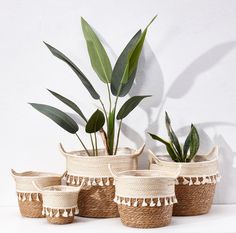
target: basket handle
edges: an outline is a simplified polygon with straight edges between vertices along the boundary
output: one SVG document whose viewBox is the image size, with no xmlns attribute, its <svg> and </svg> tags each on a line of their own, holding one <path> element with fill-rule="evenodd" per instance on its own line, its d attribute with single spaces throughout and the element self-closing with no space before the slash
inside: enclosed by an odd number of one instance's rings
<svg viewBox="0 0 236 233">
<path fill-rule="evenodd" d="M 113 169 L 112 171 L 112 167 L 111 164 L 108 164 L 108 168 L 110 172 L 114 178 L 117 178 L 118 176 L 114 171 Z"/>
<path fill-rule="evenodd" d="M 137 157 L 141 155 L 145 147 L 145 142 L 140 148 L 135 151 L 135 156 L 137 156 Z"/>
<path fill-rule="evenodd" d="M 14 178 L 18 175 L 20 174 L 18 173 L 13 169 L 11 169 L 11 174 Z"/>
<path fill-rule="evenodd" d="M 208 154 L 204 155 L 203 156 L 208 159 L 211 160 L 214 158 L 218 159 L 219 148 L 217 144 L 216 146 L 214 146 Z"/>
<path fill-rule="evenodd" d="M 149 149 L 148 152 L 149 152 L 148 157 L 149 163 L 150 165 L 154 162 L 153 161 L 157 164 L 161 163 L 161 159 L 160 161 L 153 152 Z"/>
<path fill-rule="evenodd" d="M 33 186 L 40 192 L 42 192 L 42 190 L 37 181 L 32 181 Z"/>
<path fill-rule="evenodd" d="M 64 157 L 67 158 L 68 154 L 69 155 L 65 150 L 62 144 L 63 143 L 59 143 L 59 150 Z"/>
<path fill-rule="evenodd" d="M 61 176 L 60 178 L 62 179 L 67 175 L 68 171 L 65 171 Z"/>
</svg>

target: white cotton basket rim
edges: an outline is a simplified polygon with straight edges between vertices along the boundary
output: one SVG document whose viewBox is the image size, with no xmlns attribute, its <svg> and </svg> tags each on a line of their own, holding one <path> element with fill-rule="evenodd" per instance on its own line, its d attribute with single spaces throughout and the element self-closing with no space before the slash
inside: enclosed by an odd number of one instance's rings
<svg viewBox="0 0 236 233">
<path fill-rule="evenodd" d="M 61 177 L 62 175 L 60 174 L 48 172 L 34 171 L 17 172 L 15 170 L 11 169 L 11 173 L 14 178 L 16 177 L 19 178 L 29 179 L 38 178 L 57 177 Z"/>
</svg>

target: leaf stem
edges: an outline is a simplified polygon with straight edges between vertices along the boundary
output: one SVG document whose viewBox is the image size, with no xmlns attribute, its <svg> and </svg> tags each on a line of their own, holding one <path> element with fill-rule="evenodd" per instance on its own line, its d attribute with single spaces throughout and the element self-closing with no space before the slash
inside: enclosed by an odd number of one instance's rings
<svg viewBox="0 0 236 233">
<path fill-rule="evenodd" d="M 76 135 L 83 147 L 88 155 L 89 157 L 90 155 L 90 154 L 86 147 L 82 141 L 77 133 L 74 135 Z"/>
<path fill-rule="evenodd" d="M 102 106 L 104 114 L 105 114 L 105 116 L 107 124 L 108 124 L 108 118 L 106 110 L 104 104 L 100 98 L 99 100 Z"/>
<path fill-rule="evenodd" d="M 109 84 L 107 83 L 108 94 L 109 98 L 109 114 L 111 111 L 112 105 L 111 98 L 111 94 Z"/>
<path fill-rule="evenodd" d="M 94 144 L 93 141 L 92 134 L 90 134 L 90 138 L 93 151 L 93 156 L 95 152 L 94 148 Z"/>
<path fill-rule="evenodd" d="M 98 156 L 98 152 L 97 143 L 97 139 L 96 132 L 94 133 L 95 139 L 95 144 L 96 156 Z"/>
<path fill-rule="evenodd" d="M 118 133 L 117 134 L 117 138 L 115 150 L 114 155 L 116 155 L 118 147 L 120 134 L 122 124 L 122 120 L 120 120 L 119 125 Z"/>
</svg>

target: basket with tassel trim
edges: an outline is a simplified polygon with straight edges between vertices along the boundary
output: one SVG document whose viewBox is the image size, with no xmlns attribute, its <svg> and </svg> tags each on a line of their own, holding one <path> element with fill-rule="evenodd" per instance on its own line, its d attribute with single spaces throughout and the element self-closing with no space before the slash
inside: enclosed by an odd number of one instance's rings
<svg viewBox="0 0 236 233">
<path fill-rule="evenodd" d="M 218 147 L 216 146 L 206 155 L 196 155 L 193 161 L 188 163 L 176 163 L 172 161 L 166 161 L 165 156 L 157 156 L 151 151 L 149 151 L 150 170 L 166 171 L 171 169 L 175 169 L 178 164 L 181 164 L 181 171 L 179 176 L 176 180 L 175 192 L 178 200 L 178 203 L 175 204 L 173 210 L 173 215 L 178 216 L 191 216 L 204 214 L 208 213 L 212 205 L 213 200 L 215 191 L 216 183 L 220 180 L 220 176 L 218 170 Z"/>
<path fill-rule="evenodd" d="M 157 171 L 145 170 L 133 170 L 115 173 L 114 174 L 114 169 L 110 167 L 111 171 L 115 179 L 116 183 L 116 194 L 114 200 L 118 205 L 121 220 L 123 224 L 131 227 L 140 228 L 149 228 L 162 227 L 170 224 L 172 215 L 173 204 L 177 202 L 175 195 L 175 180 L 179 173 L 179 169 L 174 172 L 176 173 L 161 173 Z"/>
<path fill-rule="evenodd" d="M 78 215 L 85 217 L 118 217 L 119 215 L 117 204 L 113 202 L 115 194 L 115 186 L 114 180 L 108 168 L 108 164 L 112 164 L 117 170 L 121 171 L 133 169 L 137 168 L 138 161 L 138 157 L 142 152 L 144 148 L 144 144 L 139 150 L 135 150 L 128 148 L 119 148 L 116 155 L 106 155 L 105 150 L 100 148 L 98 151 L 98 156 L 89 156 L 83 151 L 66 152 L 60 143 L 61 153 L 65 156 L 66 160 L 66 167 L 67 173 L 66 177 L 68 185 L 73 186 L 79 186 L 84 181 L 84 185 L 82 189 L 79 194 L 78 205 L 80 211 Z"/>
<path fill-rule="evenodd" d="M 45 187 L 41 182 L 36 182 L 36 181 L 32 183 L 34 185 L 36 189 L 42 193 L 43 203 L 42 215 L 46 217 L 49 223 L 56 224 L 68 224 L 73 222 L 74 220 L 74 216 L 78 214 L 79 213 L 78 204 L 77 206 L 78 200 L 78 194 L 80 190 L 83 185 L 83 183 L 78 187 L 72 187 L 64 185 L 57 185 Z"/>
<path fill-rule="evenodd" d="M 42 214 L 42 208 L 43 210 L 42 201 L 42 197 L 40 192 L 36 189 L 32 183 L 34 181 L 39 181 L 45 185 L 48 186 L 61 184 L 61 182 L 62 176 L 57 174 L 51 173 L 32 171 L 28 171 L 20 173 L 17 172 L 12 169 L 11 172 L 16 184 L 16 189 L 18 201 L 18 203 L 21 215 L 25 217 L 39 218 L 44 217 Z"/>
</svg>

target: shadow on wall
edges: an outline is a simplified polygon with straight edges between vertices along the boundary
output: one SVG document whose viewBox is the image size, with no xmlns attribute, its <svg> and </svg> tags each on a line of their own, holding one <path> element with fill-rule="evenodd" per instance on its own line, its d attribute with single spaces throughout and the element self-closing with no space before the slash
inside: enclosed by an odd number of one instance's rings
<svg viewBox="0 0 236 233">
<path fill-rule="evenodd" d="M 141 95 L 149 93 L 153 95 L 150 99 L 145 101 L 140 107 L 147 115 L 148 123 L 146 131 L 150 130 L 154 133 L 158 132 L 158 127 L 160 115 L 163 111 L 163 109 L 168 98 L 172 98 L 176 99 L 183 98 L 193 87 L 197 78 L 201 77 L 201 74 L 207 71 L 219 63 L 236 45 L 236 41 L 229 41 L 215 46 L 204 53 L 195 60 L 179 75 L 177 77 L 165 94 L 164 93 L 164 78 L 159 64 L 149 44 L 146 42 L 141 56 L 135 84 L 132 88 L 130 94 L 133 95 Z M 134 130 L 130 130 L 125 123 L 122 132 L 124 135 L 128 137 L 135 143 L 136 147 L 140 147 L 141 136 Z M 145 134 L 144 140 L 146 143 L 146 148 L 155 149 L 157 144 Z M 232 125 L 232 123 L 222 122 L 208 122 L 198 126 L 208 126 L 214 127 L 218 125 Z M 207 148 L 209 141 L 206 140 L 206 134 L 202 130 L 202 135 L 205 139 L 201 149 Z M 142 167 L 147 167 L 146 158 L 142 157 L 141 161 Z"/>
</svg>

